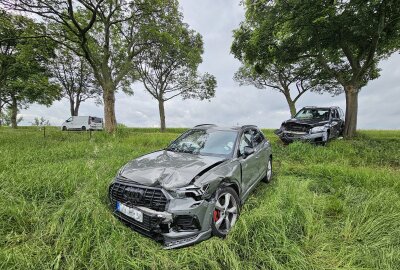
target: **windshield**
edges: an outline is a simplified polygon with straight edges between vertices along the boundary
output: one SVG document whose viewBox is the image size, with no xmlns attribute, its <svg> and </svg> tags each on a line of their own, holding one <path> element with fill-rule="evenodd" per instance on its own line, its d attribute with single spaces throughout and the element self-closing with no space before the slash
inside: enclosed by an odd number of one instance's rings
<svg viewBox="0 0 400 270">
<path fill-rule="evenodd" d="M 229 156 L 232 154 L 238 132 L 233 131 L 207 130 L 196 129 L 192 129 L 185 133 L 170 145 L 166 150 L 177 152 L 182 152 L 186 153 L 208 155 L 225 156 Z"/>
<path fill-rule="evenodd" d="M 310 119 L 325 120 L 329 120 L 329 113 L 330 109 L 328 108 L 304 108 L 298 112 L 295 116 L 296 119 Z"/>
</svg>

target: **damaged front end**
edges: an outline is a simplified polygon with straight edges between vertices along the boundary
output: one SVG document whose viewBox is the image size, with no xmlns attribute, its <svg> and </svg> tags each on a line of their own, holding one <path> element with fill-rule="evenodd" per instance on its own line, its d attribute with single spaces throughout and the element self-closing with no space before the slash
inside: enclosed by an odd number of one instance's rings
<svg viewBox="0 0 400 270">
<path fill-rule="evenodd" d="M 291 143 L 295 141 L 299 141 L 315 143 L 325 143 L 328 139 L 328 128 L 324 126 L 320 126 L 300 125 L 288 125 L 282 124 L 281 128 L 274 131 L 275 134 L 285 143 Z"/>
<path fill-rule="evenodd" d="M 184 188 L 180 188 L 172 191 L 168 191 L 161 187 L 150 187 L 137 184 L 122 178 L 117 177 L 110 186 L 109 191 L 110 200 L 114 209 L 114 214 L 131 228 L 151 238 L 164 244 L 167 249 L 186 246 L 209 238 L 211 235 L 210 223 L 212 218 L 210 214 L 215 206 L 215 201 L 207 192 L 206 187 L 203 188 L 192 185 Z"/>
</svg>

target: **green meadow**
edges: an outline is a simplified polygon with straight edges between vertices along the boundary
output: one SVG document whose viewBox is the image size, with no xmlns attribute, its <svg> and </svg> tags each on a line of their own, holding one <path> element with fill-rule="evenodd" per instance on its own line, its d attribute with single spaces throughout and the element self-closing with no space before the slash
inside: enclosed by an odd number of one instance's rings
<svg viewBox="0 0 400 270">
<path fill-rule="evenodd" d="M 272 141 L 274 154 L 273 181 L 269 184 L 260 183 L 243 207 L 239 221 L 226 239 L 212 238 L 194 246 L 173 250 L 164 250 L 160 244 L 133 231 L 116 219 L 112 214 L 107 195 L 109 183 L 123 164 L 138 156 L 164 147 L 185 129 L 168 129 L 166 133 L 160 133 L 156 129 L 122 128 L 114 135 L 98 132 L 89 137 L 89 133 L 75 132 L 62 132 L 55 128 L 47 128 L 45 138 L 42 131 L 35 128 L 21 128 L 14 130 L 2 127 L 0 131 L 0 269 L 308 269 L 400 269 L 400 131 L 360 131 L 355 140 L 334 140 L 325 147 L 296 143 L 286 146 L 281 144 L 271 130 L 264 130 L 265 135 Z"/>
</svg>

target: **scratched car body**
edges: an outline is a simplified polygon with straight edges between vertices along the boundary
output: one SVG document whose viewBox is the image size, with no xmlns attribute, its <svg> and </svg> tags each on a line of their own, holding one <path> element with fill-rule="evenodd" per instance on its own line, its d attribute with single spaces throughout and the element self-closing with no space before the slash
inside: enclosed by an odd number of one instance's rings
<svg viewBox="0 0 400 270">
<path fill-rule="evenodd" d="M 245 202 L 251 192 L 261 180 L 269 182 L 272 176 L 272 155 L 270 143 L 256 126 L 230 127 L 226 128 L 208 124 L 197 126 L 185 132 L 166 148 L 134 159 L 121 168 L 109 188 L 109 197 L 116 216 L 135 230 L 154 239 L 163 243 L 167 249 L 190 245 L 201 241 L 213 236 L 223 237 L 227 235 L 238 219 L 241 205 Z"/>
</svg>

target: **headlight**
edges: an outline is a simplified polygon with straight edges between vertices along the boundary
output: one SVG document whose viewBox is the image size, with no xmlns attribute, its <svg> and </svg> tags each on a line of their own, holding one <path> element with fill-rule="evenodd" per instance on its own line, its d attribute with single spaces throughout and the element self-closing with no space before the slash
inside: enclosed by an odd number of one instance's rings
<svg viewBox="0 0 400 270">
<path fill-rule="evenodd" d="M 200 187 L 193 185 L 177 189 L 175 192 L 176 196 L 181 198 L 186 197 L 191 197 L 196 199 L 197 200 L 201 199 L 203 196 L 203 195 L 207 194 L 208 188 L 209 188 L 209 184 L 207 184 L 201 187 Z"/>
<path fill-rule="evenodd" d="M 118 171 L 116 176 L 120 176 L 124 170 L 126 166 L 125 164 L 123 167 L 118 170 L 120 171 Z"/>
<path fill-rule="evenodd" d="M 315 127 L 310 130 L 310 133 L 320 133 L 325 132 L 325 127 L 323 126 L 317 126 L 319 127 Z"/>
</svg>

